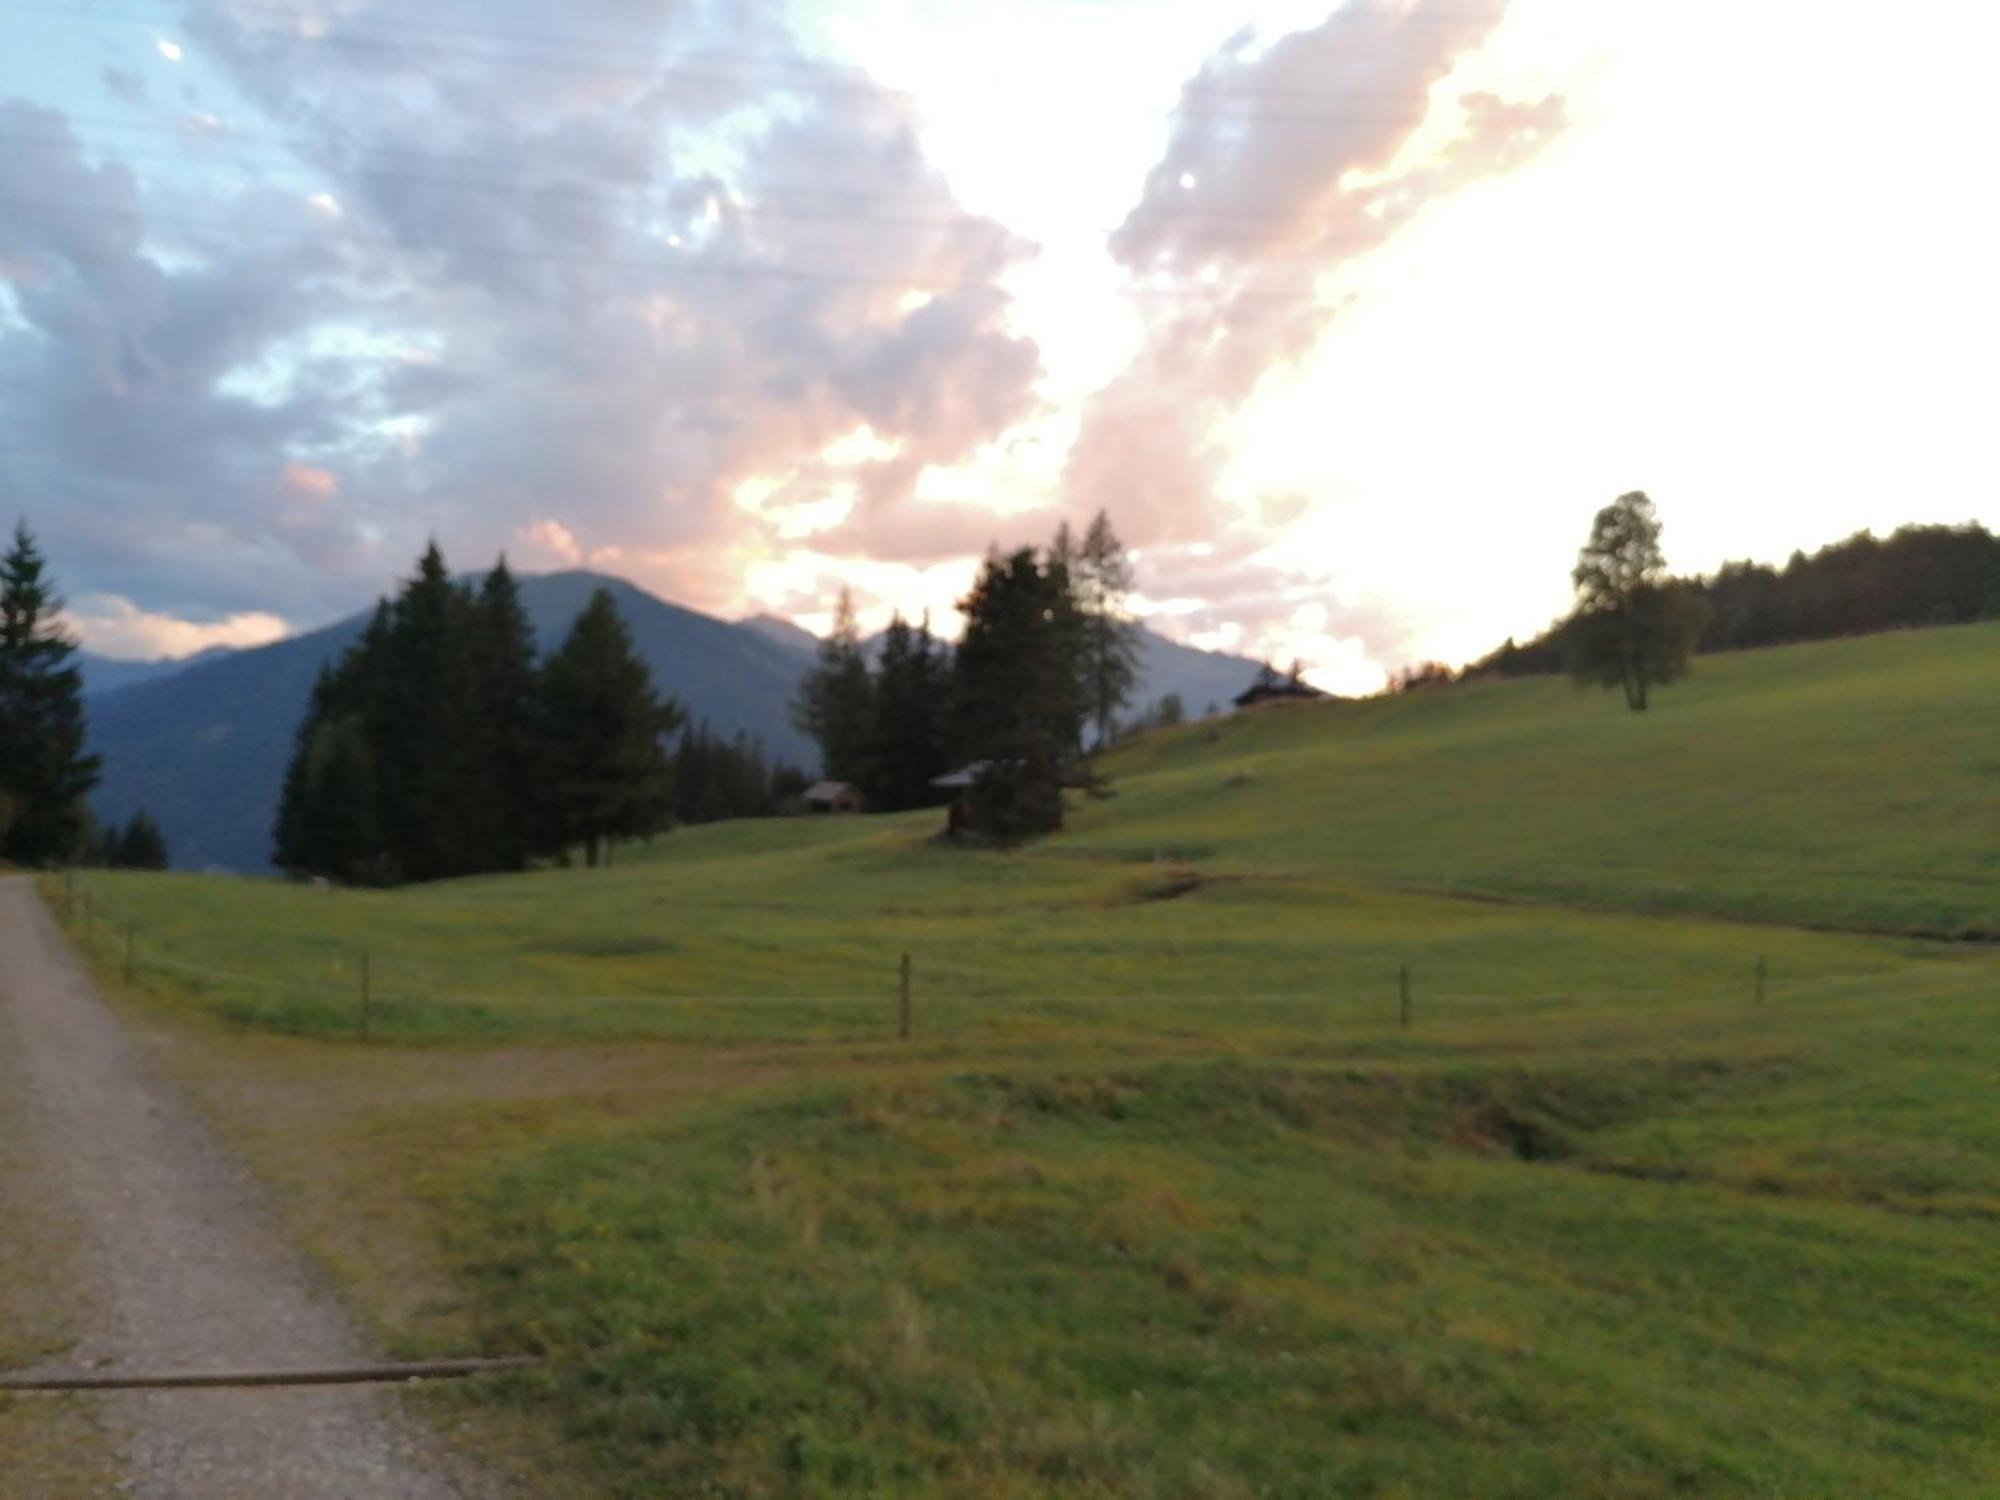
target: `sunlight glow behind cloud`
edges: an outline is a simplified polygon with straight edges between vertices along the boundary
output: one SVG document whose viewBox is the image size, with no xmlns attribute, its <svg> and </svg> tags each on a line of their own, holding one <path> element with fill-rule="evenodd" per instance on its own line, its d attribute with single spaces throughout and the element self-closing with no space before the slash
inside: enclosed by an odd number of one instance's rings
<svg viewBox="0 0 2000 1500">
<path fill-rule="evenodd" d="M 1626 8 L 1585 0 L 1253 0 L 1220 18 L 1211 0 L 943 9 L 915 0 L 701 10 L 656 0 L 587 11 L 627 65 L 547 68 L 506 41 L 451 53 L 394 40 L 407 6 L 190 3 L 182 41 L 151 38 L 176 73 L 170 106 L 128 73 L 62 86 L 0 58 L 0 118 L 41 145 L 0 162 L 0 194 L 58 205 L 0 220 L 0 401 L 22 441 L 0 456 L 0 476 L 49 501 L 35 521 L 74 590 L 189 619 L 326 618 L 371 599 L 433 532 L 469 567 L 512 545 L 525 566 L 611 565 L 694 608 L 821 619 L 845 582 L 879 624 L 892 606 L 947 615 L 988 542 L 1018 546 L 1104 505 L 1138 550 L 1142 601 L 1166 632 L 1309 665 L 1326 686 L 1361 687 L 1408 659 L 1462 659 L 1543 624 L 1567 603 L 1567 568 L 1594 508 L 1636 486 L 1658 498 L 1673 563 L 1694 569 L 1912 520 L 2000 519 L 1985 448 L 1984 354 L 2000 341 L 1996 233 L 1979 194 L 1986 134 L 1970 116 L 2000 20 L 1945 0 L 1916 0 L 1896 29 L 1803 0 Z M 675 49 L 776 60 L 700 89 L 669 85 Z M 96 90 L 173 123 L 173 153 L 137 130 L 95 134 Z M 425 22 L 499 34 L 508 7 L 426 0 Z M 817 89 L 799 50 L 845 60 L 840 89 Z"/>
</svg>

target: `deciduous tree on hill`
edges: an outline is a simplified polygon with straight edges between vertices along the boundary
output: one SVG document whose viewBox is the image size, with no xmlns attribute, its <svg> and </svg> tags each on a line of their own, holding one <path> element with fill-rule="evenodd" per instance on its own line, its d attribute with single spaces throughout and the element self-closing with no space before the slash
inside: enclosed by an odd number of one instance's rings
<svg viewBox="0 0 2000 1500">
<path fill-rule="evenodd" d="M 1653 503 L 1643 492 L 1630 492 L 1599 512 L 1572 576 L 1578 595 L 1577 607 L 1563 629 L 1571 670 L 1578 679 L 1622 688 L 1628 705 L 1634 712 L 1647 709 L 1650 686 L 1669 683 L 1684 675 L 1706 619 L 1706 608 L 1684 585 L 1668 578 L 1659 540 L 1661 529 Z"/>
<path fill-rule="evenodd" d="M 46 576 L 46 563 L 24 521 L 0 563 L 0 857 L 24 864 L 39 864 L 69 856 L 88 827 L 87 797 L 98 781 L 99 760 L 85 751 L 86 731 L 80 675 L 72 660 L 77 645 L 55 621 L 61 605 Z"/>
<path fill-rule="evenodd" d="M 1097 744 L 1109 745 L 1115 736 L 1118 715 L 1127 704 L 1139 676 L 1140 628 L 1126 611 L 1134 580 L 1130 561 L 1104 510 L 1099 510 L 1069 566 L 1078 617 L 1078 665 L 1085 708 L 1095 728 Z"/>
</svg>

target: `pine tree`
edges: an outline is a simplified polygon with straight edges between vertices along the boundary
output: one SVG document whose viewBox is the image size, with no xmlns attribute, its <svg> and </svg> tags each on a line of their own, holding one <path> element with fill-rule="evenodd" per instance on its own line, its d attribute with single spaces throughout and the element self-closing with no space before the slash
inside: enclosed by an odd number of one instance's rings
<svg viewBox="0 0 2000 1500">
<path fill-rule="evenodd" d="M 169 867 L 169 855 L 164 836 L 150 816 L 142 810 L 134 814 L 117 838 L 116 865 L 124 869 L 159 871 Z"/>
<path fill-rule="evenodd" d="M 470 830 L 473 841 L 467 860 L 479 870 L 523 870 L 549 818 L 540 804 L 539 748 L 535 731 L 538 685 L 534 633 L 514 579 L 503 556 L 483 582 L 471 617 L 469 758 L 464 773 L 472 788 L 479 817 Z"/>
<path fill-rule="evenodd" d="M 25 522 L 17 524 L 11 547 L 0 561 L 0 826 L 0 858 L 34 865 L 69 856 L 88 827 L 87 798 L 99 779 L 100 759 L 85 752 L 86 732 L 80 675 L 72 660 L 77 645 L 54 620 L 62 605 L 45 576 L 45 563 Z"/>
<path fill-rule="evenodd" d="M 960 605 L 967 623 L 954 663 L 956 738 L 961 757 L 984 762 L 986 768 L 964 800 L 974 830 L 1006 842 L 1060 828 L 1063 816 L 1062 792 L 1080 737 L 1083 711 L 1074 654 L 1075 612 L 1065 569 L 1059 563 L 1045 567 L 1030 548 L 1005 557 L 989 556 L 971 594 Z"/>
<path fill-rule="evenodd" d="M 379 779 L 380 823 L 390 860 L 402 878 L 421 881 L 477 871 L 482 814 L 478 789 L 465 770 L 474 759 L 471 630 L 473 600 L 451 580 L 439 548 L 432 542 L 392 609 L 386 663 L 367 741 Z"/>
<path fill-rule="evenodd" d="M 1079 669 L 1085 708 L 1095 727 L 1098 746 L 1111 744 L 1119 714 L 1127 704 L 1138 679 L 1140 656 L 1140 627 L 1127 615 L 1127 602 L 1133 586 L 1133 572 L 1125 548 L 1114 533 L 1106 512 L 1101 510 L 1093 520 L 1071 566 L 1071 580 L 1080 619 Z"/>
<path fill-rule="evenodd" d="M 590 866 L 599 864 L 607 840 L 650 836 L 667 826 L 673 814 L 671 765 L 664 741 L 685 719 L 677 703 L 659 698 L 609 591 L 599 588 L 543 670 L 541 692 L 547 779 L 556 813 L 554 829 L 564 846 L 583 844 Z"/>
<path fill-rule="evenodd" d="M 871 760 L 876 728 L 873 704 L 873 685 L 865 652 L 861 644 L 850 591 L 842 589 L 832 631 L 820 645 L 815 666 L 802 681 L 792 710 L 795 727 L 819 742 L 824 776 L 866 787 L 875 779 Z"/>
<path fill-rule="evenodd" d="M 873 779 L 865 788 L 870 806 L 893 811 L 933 804 L 938 800 L 930 781 L 950 768 L 946 738 L 950 687 L 945 656 L 931 635 L 927 618 L 914 629 L 897 613 L 884 635 L 873 685 L 874 734 L 870 766 Z"/>
<path fill-rule="evenodd" d="M 317 853 L 308 834 L 312 819 L 311 748 L 320 729 L 328 719 L 334 695 L 335 669 L 324 666 L 315 680 L 306 711 L 294 733 L 293 752 L 286 769 L 273 834 L 273 861 L 280 869 L 299 874 L 319 873 Z"/>
</svg>

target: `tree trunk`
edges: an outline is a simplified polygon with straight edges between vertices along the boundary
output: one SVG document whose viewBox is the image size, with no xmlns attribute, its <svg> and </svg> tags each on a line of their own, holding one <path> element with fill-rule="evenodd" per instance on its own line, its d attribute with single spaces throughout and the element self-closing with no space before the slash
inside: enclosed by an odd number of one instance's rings
<svg viewBox="0 0 2000 1500">
<path fill-rule="evenodd" d="M 586 856 L 588 868 L 595 869 L 599 866 L 600 858 L 600 841 L 598 833 L 592 832 L 586 838 Z"/>
</svg>

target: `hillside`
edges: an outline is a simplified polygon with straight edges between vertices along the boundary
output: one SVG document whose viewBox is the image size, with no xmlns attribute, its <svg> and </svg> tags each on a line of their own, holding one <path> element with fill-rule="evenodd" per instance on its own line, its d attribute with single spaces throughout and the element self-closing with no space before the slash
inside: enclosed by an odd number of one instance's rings
<svg viewBox="0 0 2000 1500">
<path fill-rule="evenodd" d="M 2000 624 L 1763 651 L 1706 661 L 1642 718 L 1600 694 L 1532 681 L 1274 710 L 1153 736 L 1111 759 L 1115 796 L 1081 803 L 1068 832 L 1007 855 L 940 845 L 936 813 L 715 824 L 623 851 L 616 866 L 365 893 L 196 876 L 90 876 L 71 904 L 71 930 L 112 980 L 136 932 L 134 1003 L 182 1038 L 181 1059 L 350 1291 L 411 1352 L 542 1352 L 544 1371 L 455 1393 L 452 1416 L 520 1462 L 527 1493 L 992 1496 L 1424 1495 L 1984 1500 L 2000 1457 L 2000 1399 L 1991 1380 L 2000 1120 L 1991 1107 L 2000 950 L 1908 932 L 2000 936 Z M 906 952 L 915 970 L 913 1037 L 897 1040 L 896 970 Z M 371 1044 L 355 1044 L 361 952 L 371 955 Z"/>
<path fill-rule="evenodd" d="M 1139 857 L 1158 850 L 1224 871 L 1309 872 L 1410 889 L 1831 925 L 2000 937 L 2000 623 L 1898 633 L 1709 657 L 1642 715 L 1560 678 L 1481 683 L 1359 703 L 1288 706 L 1152 738 L 1108 762 L 1123 789 L 1114 814 L 1086 816 L 1064 847 L 1079 856 Z"/>
<path fill-rule="evenodd" d="M 1216 988 L 1269 997 L 1279 1012 L 1393 962 L 1413 922 L 1453 934 L 1424 964 L 1450 991 L 1540 994 L 1557 930 L 1592 984 L 1617 973 L 1619 945 L 1659 930 L 1643 921 L 1535 916 L 1536 942 L 1516 952 L 1502 902 L 1555 903 L 1616 913 L 1676 913 L 1861 931 L 2000 936 L 2000 625 L 1983 624 L 1715 658 L 1643 716 L 1561 682 L 1492 683 L 1365 702 L 1287 706 L 1158 734 L 1107 759 L 1114 796 L 1079 803 L 1066 833 L 1005 857 L 954 850 L 933 841 L 942 815 L 746 822 L 683 830 L 620 854 L 618 868 L 583 883 L 571 872 L 448 884 L 430 892 L 326 894 L 283 885 L 198 880 L 149 886 L 161 906 L 144 917 L 159 946 L 198 966 L 282 983 L 302 950 L 340 971 L 363 933 L 399 955 L 384 993 L 404 995 L 411 1033 L 730 1030 L 754 1019 L 729 1009 L 659 1010 L 662 995 L 828 996 L 828 1005 L 755 1012 L 756 1028 L 818 1036 L 847 1012 L 838 998 L 875 990 L 892 951 L 916 952 L 936 1003 L 996 995 L 1176 997 L 1200 1005 Z M 246 990 L 241 1012 L 342 1027 L 345 1010 L 301 1012 Z M 1665 973 L 1709 975 L 1704 936 L 1690 928 Z M 1656 989 L 1661 970 L 1619 978 L 1619 988 Z M 600 996 L 589 1006 L 539 1005 L 536 996 Z M 470 991 L 483 996 L 475 1011 L 436 998 Z M 1750 940 L 1723 932 L 1715 941 L 1731 953 Z M 1426 904 L 1430 893 L 1481 899 Z"/>
</svg>

